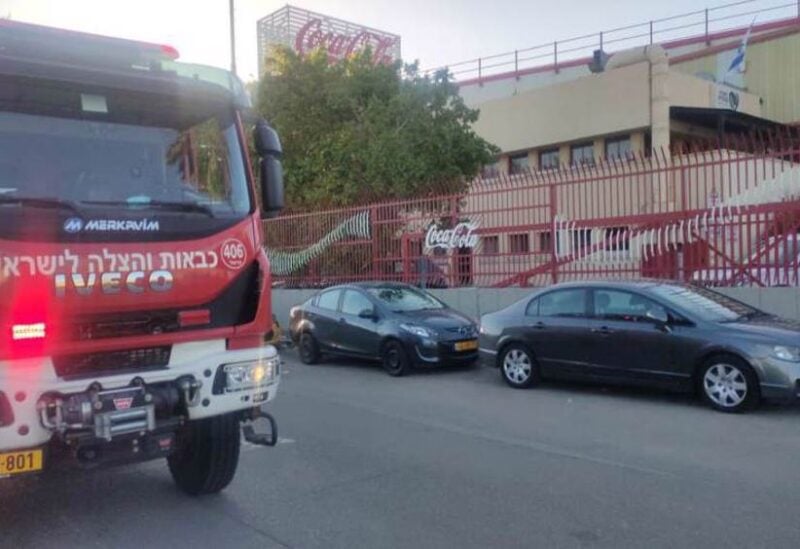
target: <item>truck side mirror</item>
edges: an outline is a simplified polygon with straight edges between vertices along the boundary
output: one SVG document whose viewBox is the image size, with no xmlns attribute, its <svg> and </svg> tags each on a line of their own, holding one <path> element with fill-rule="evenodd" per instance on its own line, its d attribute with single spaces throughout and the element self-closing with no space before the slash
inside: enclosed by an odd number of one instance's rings
<svg viewBox="0 0 800 549">
<path fill-rule="evenodd" d="M 260 158 L 259 165 L 260 186 L 262 201 L 262 218 L 270 218 L 277 216 L 284 206 L 284 192 L 283 173 L 281 160 L 282 156 L 282 147 L 277 133 L 265 120 L 261 119 L 255 124 L 254 139 L 256 151 Z"/>
</svg>

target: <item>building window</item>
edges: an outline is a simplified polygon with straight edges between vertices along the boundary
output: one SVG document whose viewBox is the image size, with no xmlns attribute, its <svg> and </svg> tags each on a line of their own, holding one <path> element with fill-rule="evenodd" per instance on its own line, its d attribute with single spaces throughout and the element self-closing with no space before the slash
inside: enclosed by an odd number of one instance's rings
<svg viewBox="0 0 800 549">
<path fill-rule="evenodd" d="M 484 179 L 493 179 L 499 177 L 500 173 L 500 164 L 499 160 L 496 160 L 490 164 L 484 165 L 481 171 L 481 177 Z"/>
<path fill-rule="evenodd" d="M 512 175 L 524 173 L 529 170 L 528 157 L 528 153 L 515 154 L 517 155 L 510 156 L 509 173 Z"/>
<path fill-rule="evenodd" d="M 552 170 L 560 168 L 560 152 L 558 148 L 544 150 L 539 153 L 539 164 L 540 170 Z"/>
<path fill-rule="evenodd" d="M 558 252 L 560 254 L 575 254 L 584 249 L 588 249 L 592 243 L 592 229 L 575 229 L 568 232 L 568 240 L 559 238 L 557 242 Z M 563 249 L 562 247 L 566 247 L 568 249 Z"/>
<path fill-rule="evenodd" d="M 539 252 L 548 252 L 548 253 L 552 251 L 552 233 L 548 231 L 549 232 L 542 232 L 538 234 L 539 240 Z"/>
<path fill-rule="evenodd" d="M 594 157 L 594 145 L 590 142 L 579 144 L 571 146 L 571 163 L 573 166 L 584 165 L 594 165 L 595 162 Z"/>
<path fill-rule="evenodd" d="M 587 248 L 592 244 L 592 229 L 577 229 L 572 231 L 573 249 L 578 250 L 578 249 Z"/>
<path fill-rule="evenodd" d="M 495 235 L 496 236 L 485 236 L 481 239 L 483 244 L 482 251 L 482 255 L 494 255 L 499 254 L 499 237 Z"/>
<path fill-rule="evenodd" d="M 509 235 L 509 249 L 512 254 L 524 254 L 529 253 L 530 249 L 529 240 L 529 235 L 526 233 L 522 234 L 515 234 Z"/>
<path fill-rule="evenodd" d="M 606 157 L 607 160 L 626 160 L 630 158 L 632 154 L 632 149 L 630 136 L 618 137 L 620 138 L 607 139 L 605 143 Z"/>
<path fill-rule="evenodd" d="M 605 230 L 606 246 L 606 250 L 613 251 L 628 251 L 630 248 L 629 235 L 629 231 L 628 227 L 612 227 Z"/>
</svg>

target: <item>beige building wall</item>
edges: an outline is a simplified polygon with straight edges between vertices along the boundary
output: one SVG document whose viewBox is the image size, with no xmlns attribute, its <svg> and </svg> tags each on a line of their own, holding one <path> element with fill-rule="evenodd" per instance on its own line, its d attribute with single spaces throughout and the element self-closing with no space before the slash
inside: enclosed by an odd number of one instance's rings
<svg viewBox="0 0 800 549">
<path fill-rule="evenodd" d="M 481 116 L 475 126 L 477 133 L 504 151 L 525 151 L 551 144 L 588 139 L 613 133 L 621 133 L 650 126 L 649 63 L 643 62 L 637 64 L 555 85 L 522 93 L 513 97 L 489 101 L 480 105 Z"/>
<path fill-rule="evenodd" d="M 700 129 L 695 132 L 689 125 L 672 122 L 669 117 L 669 107 L 720 108 L 716 97 L 722 88 L 712 82 L 681 72 L 669 70 L 665 56 L 657 51 L 646 52 L 648 59 L 548 87 L 531 90 L 509 98 L 492 100 L 480 105 L 480 117 L 474 127 L 479 134 L 502 150 L 500 170 L 508 172 L 508 156 L 518 153 L 528 153 L 528 168 L 538 169 L 540 150 L 558 147 L 562 166 L 571 164 L 571 146 L 577 143 L 593 142 L 596 161 L 605 158 L 605 139 L 630 135 L 633 152 L 645 152 L 646 135 L 652 136 L 650 146 L 658 150 L 669 150 L 671 133 L 677 131 L 702 136 L 707 133 Z M 738 111 L 755 116 L 762 116 L 761 100 L 757 95 L 737 91 L 740 100 Z M 630 57 L 636 58 L 637 52 L 629 52 Z"/>
<path fill-rule="evenodd" d="M 800 31 L 796 33 L 762 42 L 752 43 L 748 46 L 744 78 L 748 93 L 763 98 L 763 108 L 762 115 L 766 118 L 787 124 L 800 123 L 800 61 Z M 715 74 L 717 65 L 717 52 L 710 55 L 672 64 L 673 70 L 688 75 L 694 75 L 702 73 Z"/>
</svg>

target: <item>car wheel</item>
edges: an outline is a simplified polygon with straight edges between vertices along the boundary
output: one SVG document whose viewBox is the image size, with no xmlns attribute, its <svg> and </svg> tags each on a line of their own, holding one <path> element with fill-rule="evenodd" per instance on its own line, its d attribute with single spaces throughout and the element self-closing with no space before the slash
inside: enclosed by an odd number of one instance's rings
<svg viewBox="0 0 800 549">
<path fill-rule="evenodd" d="M 410 361 L 403 345 L 398 341 L 390 341 L 384 345 L 382 356 L 382 361 L 383 367 L 388 374 L 395 377 L 399 377 L 405 375 L 410 369 Z"/>
<path fill-rule="evenodd" d="M 757 376 L 749 365 L 740 358 L 730 355 L 719 355 L 707 360 L 699 375 L 700 391 L 703 398 L 712 408 L 723 412 L 734 413 L 752 409 L 760 403 L 760 389 Z"/>
<path fill-rule="evenodd" d="M 525 388 L 533 386 L 540 381 L 540 376 L 539 367 L 531 351 L 525 346 L 518 344 L 513 344 L 505 348 L 499 360 L 501 374 L 506 383 L 513 388 Z"/>
<path fill-rule="evenodd" d="M 306 364 L 315 364 L 319 362 L 320 356 L 319 346 L 316 340 L 312 334 L 308 332 L 304 332 L 300 337 L 298 351 L 302 362 Z"/>
</svg>

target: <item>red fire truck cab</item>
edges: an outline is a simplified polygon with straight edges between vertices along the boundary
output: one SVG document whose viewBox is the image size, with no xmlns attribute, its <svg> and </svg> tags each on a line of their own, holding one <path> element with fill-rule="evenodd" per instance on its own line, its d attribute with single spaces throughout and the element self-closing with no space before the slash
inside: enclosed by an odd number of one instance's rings
<svg viewBox="0 0 800 549">
<path fill-rule="evenodd" d="M 271 328 L 270 272 L 262 244 L 262 217 L 276 214 L 283 202 L 280 141 L 273 129 L 253 116 L 241 81 L 225 70 L 176 62 L 177 52 L 172 48 L 0 20 L 0 478 L 73 464 L 95 466 L 166 457 L 175 482 L 190 495 L 221 491 L 235 476 L 242 430 L 249 441 L 272 446 L 276 440 L 275 422 L 261 407 L 274 398 L 280 379 L 280 361 L 275 348 L 263 343 Z M 252 170 L 245 127 L 254 127 L 254 161 Z M 254 421 L 265 417 L 270 428 L 266 434 L 255 434 Z"/>
</svg>

